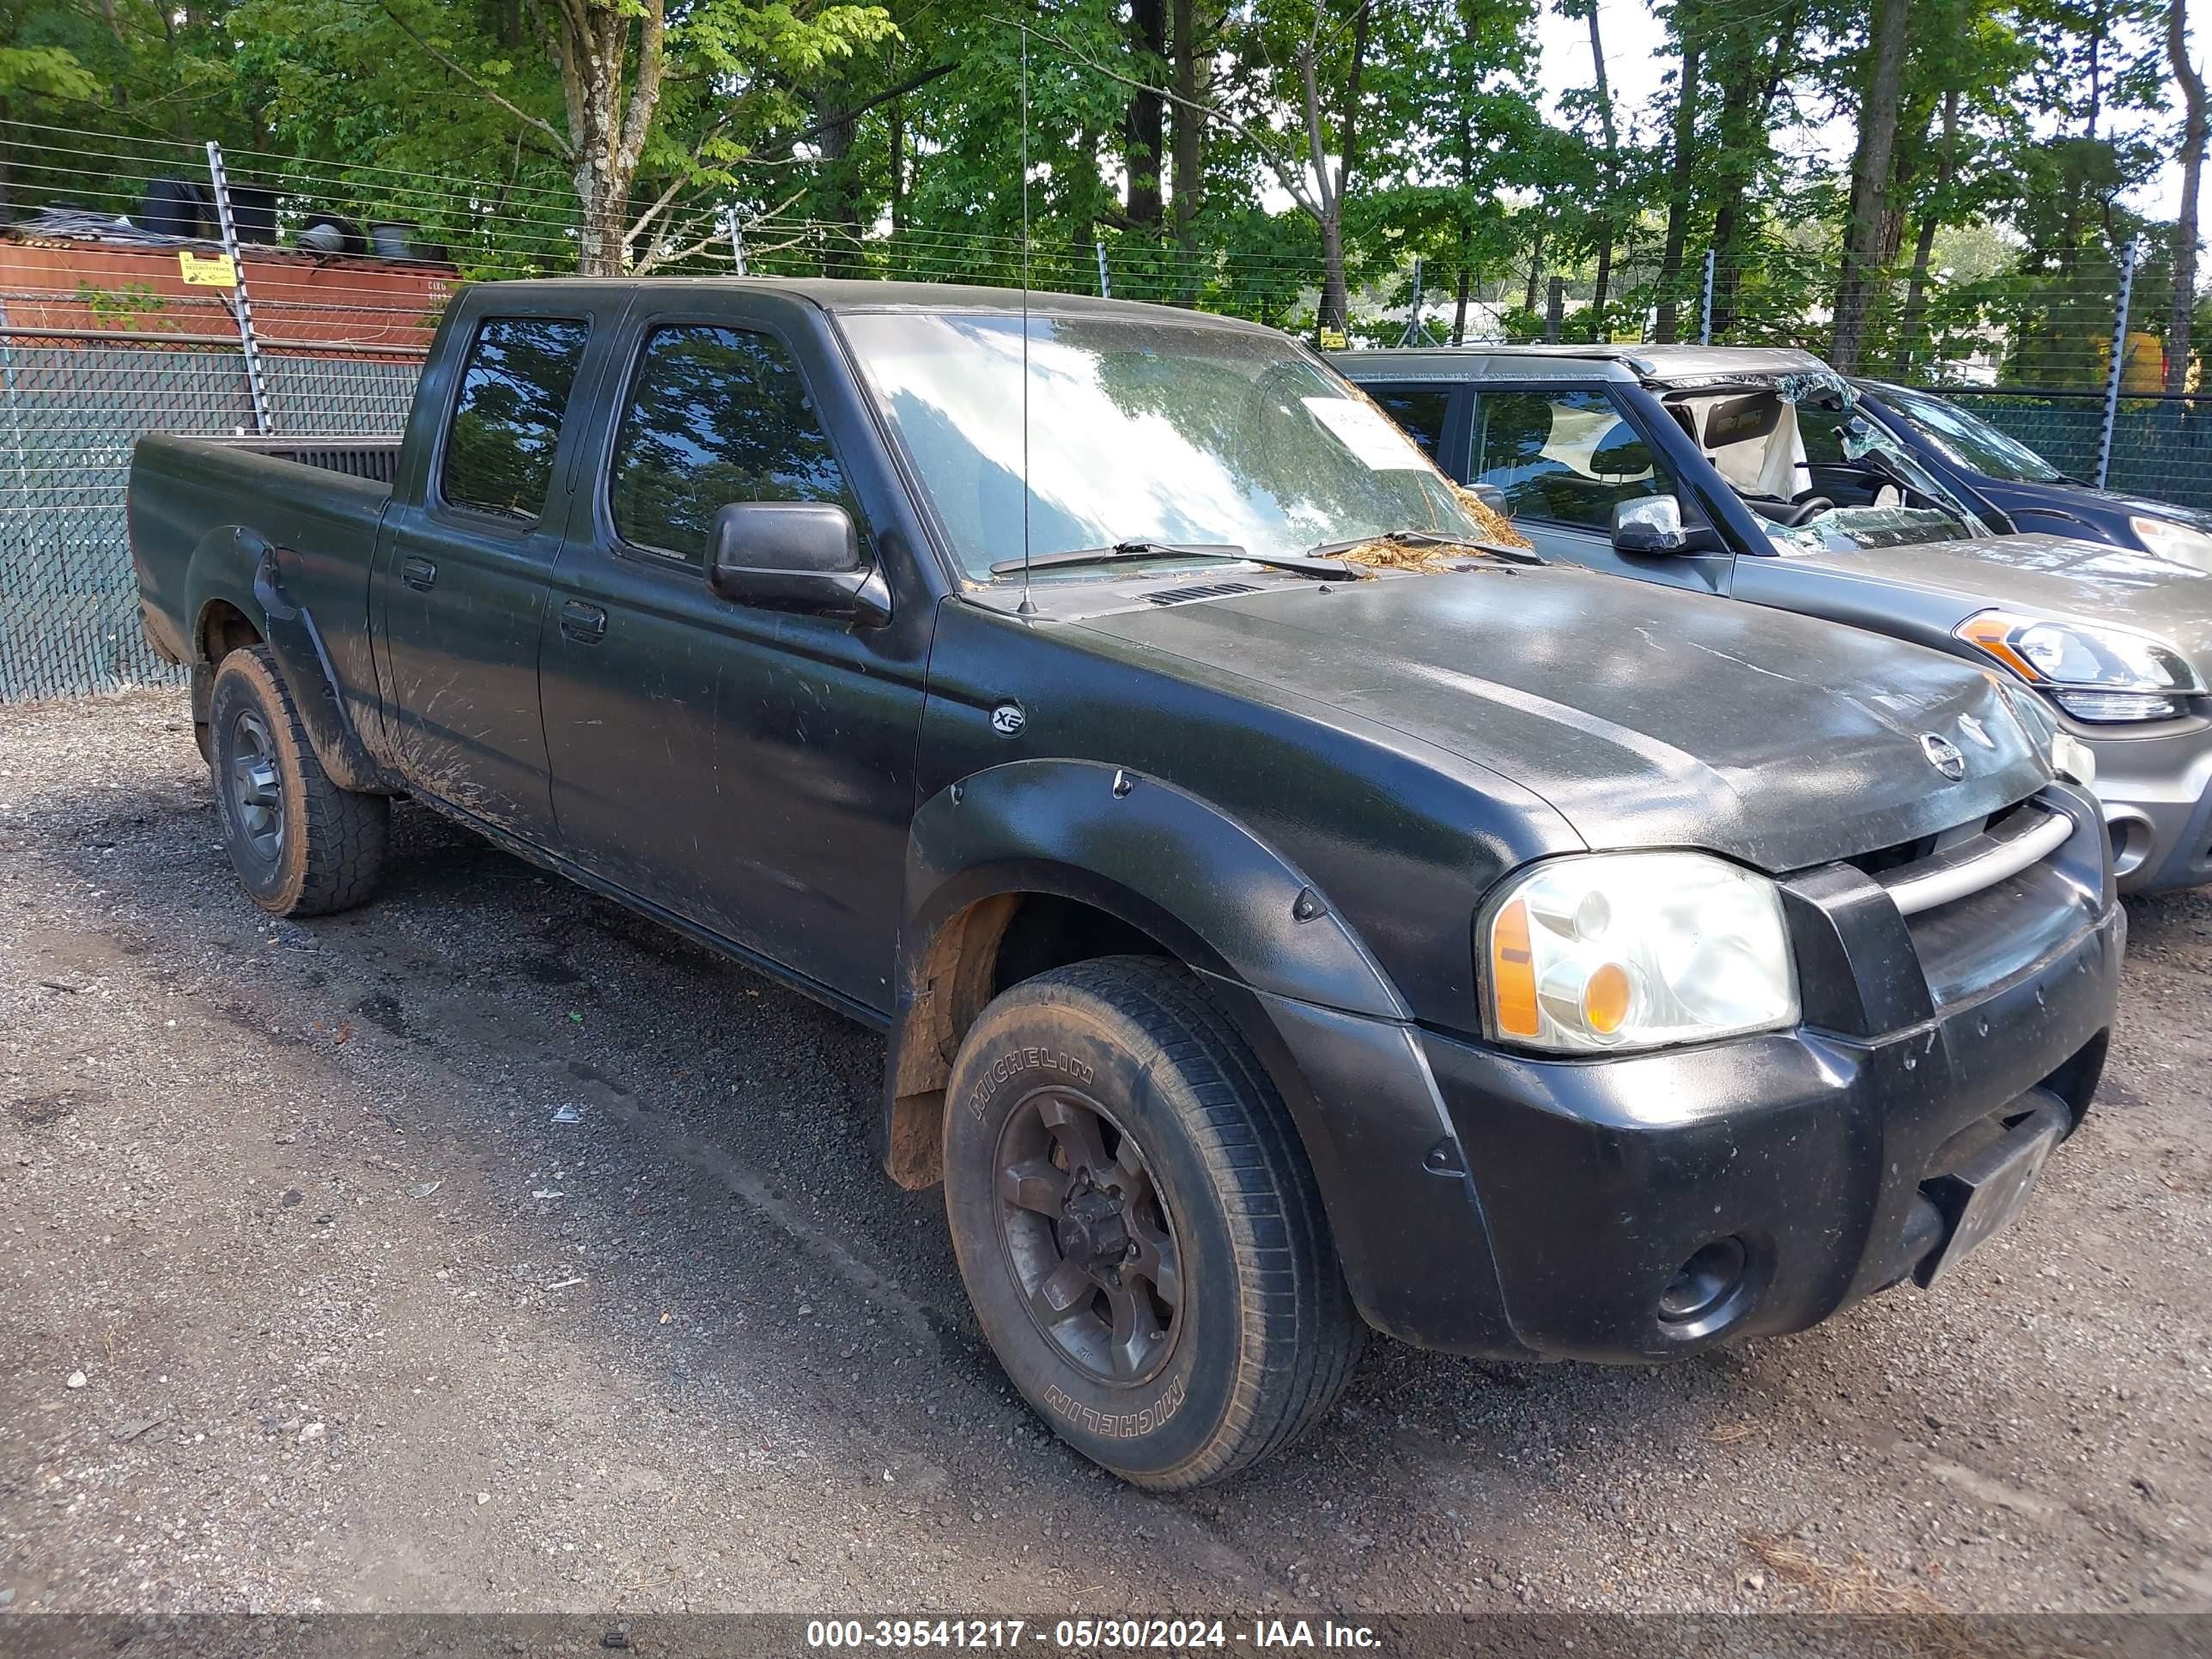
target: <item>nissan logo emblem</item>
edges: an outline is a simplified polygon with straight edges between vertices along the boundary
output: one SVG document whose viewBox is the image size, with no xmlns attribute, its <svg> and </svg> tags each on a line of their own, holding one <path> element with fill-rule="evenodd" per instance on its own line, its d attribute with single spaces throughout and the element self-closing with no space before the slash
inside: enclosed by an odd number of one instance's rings
<svg viewBox="0 0 2212 1659">
<path fill-rule="evenodd" d="M 1966 769 L 1966 758 L 1961 750 L 1947 738 L 1934 733 L 1922 733 L 1919 740 L 1926 758 L 1946 779 L 1956 781 L 1964 777 Z"/>
</svg>

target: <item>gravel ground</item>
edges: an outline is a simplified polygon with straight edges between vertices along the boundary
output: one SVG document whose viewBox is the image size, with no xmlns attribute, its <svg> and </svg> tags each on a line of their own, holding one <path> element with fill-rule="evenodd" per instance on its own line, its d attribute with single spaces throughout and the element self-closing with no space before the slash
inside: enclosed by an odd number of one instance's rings
<svg viewBox="0 0 2212 1659">
<path fill-rule="evenodd" d="M 1376 1345 L 1322 1435 L 1230 1486 L 1170 1499 L 1127 1491 L 1061 1449 L 1010 1393 L 969 1319 L 934 1194 L 896 1190 L 866 1151 L 883 1054 L 875 1036 L 412 810 L 400 810 L 385 893 L 361 912 L 307 925 L 269 922 L 231 880 L 179 693 L 0 710 L 0 1598 L 16 1610 L 1249 1610 L 2212 1609 L 2212 901 L 2197 895 L 2135 903 L 2128 994 L 2099 1109 L 2051 1164 L 2030 1211 L 1936 1292 L 1893 1292 L 1812 1332 L 1662 1370 L 1501 1366 Z"/>
</svg>

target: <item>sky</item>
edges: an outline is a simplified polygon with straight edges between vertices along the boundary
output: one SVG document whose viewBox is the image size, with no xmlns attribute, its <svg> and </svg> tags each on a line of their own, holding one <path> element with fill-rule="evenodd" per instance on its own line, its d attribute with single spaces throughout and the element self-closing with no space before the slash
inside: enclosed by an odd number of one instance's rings
<svg viewBox="0 0 2212 1659">
<path fill-rule="evenodd" d="M 1599 21 L 1616 106 L 1623 114 L 1641 113 L 1675 63 L 1662 26 L 1646 0 L 1599 0 Z M 1539 13 L 1539 80 L 1547 111 L 1553 109 L 1559 94 L 1590 86 L 1592 79 L 1586 24 L 1561 15 L 1547 3 Z M 2126 206 L 2138 212 L 2170 220 L 2179 212 L 2179 167 L 2170 162 L 2152 181 L 2124 198 Z M 1828 150 L 1838 168 L 1847 167 L 1856 134 L 1850 124 L 1838 120 L 1807 137 L 1804 144 Z M 2201 64 L 2203 56 L 2203 0 L 2198 0 L 2192 38 Z"/>
</svg>

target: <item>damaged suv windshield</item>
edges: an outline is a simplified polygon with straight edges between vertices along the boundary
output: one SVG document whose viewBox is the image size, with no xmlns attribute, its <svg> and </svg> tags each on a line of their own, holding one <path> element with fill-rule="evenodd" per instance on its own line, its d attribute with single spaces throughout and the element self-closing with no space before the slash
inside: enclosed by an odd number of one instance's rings
<svg viewBox="0 0 2212 1659">
<path fill-rule="evenodd" d="M 1758 518 L 1776 551 L 1785 555 L 1849 550 L 1966 538 L 1988 534 L 1988 527 L 1936 481 L 1893 436 L 1857 409 L 1847 384 L 1832 374 L 1802 374 L 1668 394 L 1664 406 L 1709 458 L 1722 477 Z"/>
</svg>

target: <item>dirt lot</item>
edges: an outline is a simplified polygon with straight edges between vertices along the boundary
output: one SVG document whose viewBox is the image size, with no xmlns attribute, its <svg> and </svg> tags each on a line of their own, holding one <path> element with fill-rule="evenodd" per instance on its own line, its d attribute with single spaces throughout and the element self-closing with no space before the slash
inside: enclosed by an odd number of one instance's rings
<svg viewBox="0 0 2212 1659">
<path fill-rule="evenodd" d="M 866 1152 L 882 1045 L 829 1012 L 405 808 L 382 899 L 331 921 L 270 925 L 231 881 L 179 693 L 0 711 L 0 1598 L 16 1609 L 1014 1610 L 1679 1608 L 2212 1609 L 2212 902 L 2193 896 L 2136 904 L 2129 993 L 2100 1110 L 2052 1165 L 2031 1212 L 1937 1293 L 1895 1292 L 1817 1331 L 1661 1371 L 1498 1366 L 1375 1345 L 1325 1435 L 1230 1487 L 1173 1500 L 1129 1492 L 1064 1452 L 1011 1395 L 968 1320 L 935 1196 L 895 1190 Z"/>
</svg>

